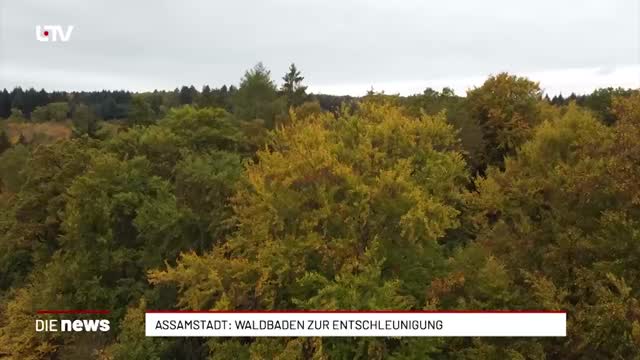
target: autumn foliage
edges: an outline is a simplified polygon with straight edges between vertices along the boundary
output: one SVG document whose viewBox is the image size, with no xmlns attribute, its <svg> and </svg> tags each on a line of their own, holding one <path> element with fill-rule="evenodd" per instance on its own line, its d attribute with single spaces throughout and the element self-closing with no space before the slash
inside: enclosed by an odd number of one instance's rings
<svg viewBox="0 0 640 360">
<path fill-rule="evenodd" d="M 543 98 L 538 84 L 506 73 L 494 76 L 462 98 L 449 91 L 426 93 L 407 98 L 375 94 L 328 111 L 318 102 L 309 102 L 298 70 L 292 66 L 288 87 L 279 93 L 263 67 L 248 71 L 229 108 L 193 105 L 167 107 L 157 120 L 142 94 L 135 102 L 135 121 L 116 132 L 86 131 L 50 144 L 8 144 L 0 156 L 0 358 L 62 359 L 61 354 L 78 358 L 129 359 L 273 359 L 636 359 L 640 354 L 640 96 L 636 90 L 613 98 L 606 120 L 593 110 L 575 103 L 553 104 Z M 168 339 L 144 337 L 144 310 L 173 308 L 198 310 L 367 309 L 540 309 L 568 311 L 567 338 L 272 338 Z M 109 308 L 113 331 L 104 337 L 35 334 L 29 325 L 40 308 Z"/>
</svg>

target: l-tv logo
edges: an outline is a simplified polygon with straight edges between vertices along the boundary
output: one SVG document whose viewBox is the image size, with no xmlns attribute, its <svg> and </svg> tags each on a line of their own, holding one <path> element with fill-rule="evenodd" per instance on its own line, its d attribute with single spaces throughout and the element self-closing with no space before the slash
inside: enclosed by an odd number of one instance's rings
<svg viewBox="0 0 640 360">
<path fill-rule="evenodd" d="M 58 25 L 42 25 L 44 26 L 36 25 L 36 38 L 38 41 L 45 42 L 51 41 L 54 42 L 59 42 L 57 41 L 65 42 L 69 41 L 74 27 L 73 25 L 66 26 L 66 32 L 64 31 L 62 26 Z"/>
</svg>

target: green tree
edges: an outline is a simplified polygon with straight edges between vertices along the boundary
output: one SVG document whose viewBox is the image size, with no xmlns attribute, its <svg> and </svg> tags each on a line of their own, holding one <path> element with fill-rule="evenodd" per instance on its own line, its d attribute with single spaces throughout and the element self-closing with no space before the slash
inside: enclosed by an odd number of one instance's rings
<svg viewBox="0 0 640 360">
<path fill-rule="evenodd" d="M 230 230 L 231 205 L 228 200 L 233 193 L 241 177 L 242 169 L 241 157 L 237 154 L 223 151 L 213 151 L 201 154 L 192 153 L 188 155 L 177 164 L 175 170 L 175 192 L 178 205 L 185 209 L 185 224 L 189 230 L 189 245 L 192 249 L 207 250 L 215 240 L 223 238 Z"/>
<path fill-rule="evenodd" d="M 10 287 L 16 290 L 7 295 L 0 312 L 14 314 L 0 323 L 0 348 L 10 350 L 10 356 L 28 354 L 44 359 L 55 357 L 58 350 L 78 359 L 94 355 L 98 345 L 80 336 L 52 336 L 43 342 L 33 337 L 31 329 L 19 326 L 15 321 L 33 321 L 33 311 L 18 317 L 14 311 L 23 311 L 27 303 L 30 308 L 102 307 L 111 309 L 112 329 L 119 329 L 123 316 L 125 320 L 112 354 L 123 357 L 127 351 L 140 356 L 146 347 L 131 342 L 139 329 L 134 310 L 126 308 L 144 296 L 152 307 L 166 308 L 174 305 L 169 287 L 149 289 L 145 272 L 175 258 L 179 253 L 188 249 L 202 252 L 230 230 L 231 205 L 228 199 L 239 182 L 245 145 L 243 132 L 223 109 L 197 109 L 189 106 L 171 110 L 166 118 L 156 124 L 119 133 L 104 141 L 83 137 L 36 148 L 23 171 L 25 180 L 15 197 L 16 201 L 6 203 L 0 198 L 0 283 L 3 290 Z M 197 345 L 183 348 L 157 348 L 154 354 L 179 358 L 190 351 L 199 352 Z M 9 344 L 14 338 L 25 339 L 20 344 Z"/>
<path fill-rule="evenodd" d="M 3 192 L 7 192 L 17 193 L 22 185 L 25 181 L 25 177 L 23 171 L 30 155 L 29 148 L 21 144 L 17 144 L 3 152 L 0 156 L 0 188 Z"/>
<path fill-rule="evenodd" d="M 59 245 L 60 226 L 67 198 L 65 194 L 73 179 L 85 170 L 94 143 L 84 139 L 76 139 L 43 146 L 38 146 L 29 155 L 25 146 L 15 145 L 19 152 L 14 155 L 18 160 L 3 161 L 0 165 L 13 167 L 10 172 L 2 172 L 5 177 L 17 179 L 8 181 L 15 182 L 14 189 L 19 191 L 12 201 L 2 207 L 0 213 L 8 215 L 7 221 L 2 223 L 0 234 L 0 289 L 4 290 L 22 283 L 26 275 L 33 269 L 34 264 L 46 264 Z M 15 162 L 19 165 L 10 165 Z"/>
<path fill-rule="evenodd" d="M 297 118 L 304 119 L 313 116 L 319 115 L 323 113 L 323 109 L 318 101 L 307 101 L 298 106 L 294 108 L 295 113 Z"/>
<path fill-rule="evenodd" d="M 0 349 L 11 357 L 20 357 L 30 359 L 49 359 L 55 356 L 61 344 L 60 337 L 55 334 L 39 334 L 24 326 L 24 322 L 33 323 L 35 319 L 35 310 L 45 308 L 56 297 L 49 292 L 40 293 L 59 280 L 71 284 L 72 280 L 59 276 L 62 273 L 78 274 L 80 269 L 71 269 L 60 263 L 58 267 L 49 267 L 50 261 L 58 248 L 61 223 L 67 198 L 64 193 L 78 173 L 84 169 L 90 148 L 84 138 L 39 146 L 34 149 L 25 165 L 19 173 L 24 179 L 19 191 L 8 205 L 0 201 L 0 215 L 3 221 L 0 222 L 0 286 L 2 290 L 12 287 L 3 299 L 0 310 L 3 315 L 0 324 Z M 65 286 L 58 283 L 59 289 Z"/>
<path fill-rule="evenodd" d="M 83 135 L 85 134 L 91 137 L 95 137 L 98 129 L 98 122 L 97 118 L 95 114 L 87 105 L 83 104 L 77 104 L 74 108 L 72 115 L 72 127 L 73 133 L 77 136 Z"/>
<path fill-rule="evenodd" d="M 179 96 L 179 100 L 181 105 L 191 105 L 197 97 L 198 93 L 194 86 L 190 86 L 190 87 L 183 86 L 180 91 Z"/>
<path fill-rule="evenodd" d="M 472 173 L 475 173 L 483 168 L 486 160 L 483 155 L 485 148 L 485 142 L 483 138 L 483 131 L 479 124 L 478 120 L 471 116 L 466 99 L 455 95 L 452 89 L 444 87 L 441 92 L 429 88 L 425 89 L 422 94 L 414 95 L 400 99 L 400 103 L 405 107 L 407 113 L 412 116 L 419 116 L 423 113 L 433 116 L 441 112 L 445 114 L 448 122 L 452 124 L 456 130 L 460 139 L 464 154 Z"/>
<path fill-rule="evenodd" d="M 13 107 L 11 110 L 11 114 L 8 120 L 12 122 L 23 122 L 26 120 L 24 115 L 22 111 L 18 108 Z"/>
<path fill-rule="evenodd" d="M 11 112 L 11 97 L 9 93 L 5 87 L 0 93 L 0 118 L 7 118 L 10 116 Z"/>
<path fill-rule="evenodd" d="M 247 120 L 262 119 L 268 128 L 274 128 L 277 115 L 285 113 L 284 103 L 278 99 L 278 95 L 276 87 L 270 76 L 270 71 L 266 69 L 262 63 L 259 63 L 251 69 L 247 71 L 241 81 L 240 86 L 233 97 L 233 110 L 235 116 L 241 120 Z"/>
<path fill-rule="evenodd" d="M 304 101 L 306 97 L 306 92 L 307 86 L 303 86 L 302 82 L 305 78 L 301 76 L 301 72 L 297 68 L 293 62 L 290 66 L 288 71 L 283 78 L 284 82 L 281 89 L 284 95 L 287 99 L 288 106 L 296 106 L 301 105 Z"/>
<path fill-rule="evenodd" d="M 128 118 L 131 124 L 138 125 L 147 125 L 153 122 L 154 118 L 154 113 L 152 109 L 150 104 L 144 99 L 142 95 L 136 95 L 132 97 L 131 106 L 129 111 Z"/>
<path fill-rule="evenodd" d="M 146 302 L 143 298 L 138 305 L 134 307 L 129 307 L 123 321 L 122 330 L 118 336 L 118 341 L 107 349 L 108 357 L 116 360 L 158 360 L 163 359 L 163 355 L 169 350 L 170 343 L 167 339 L 146 337 L 145 334 L 145 318 Z"/>
<path fill-rule="evenodd" d="M 216 106 L 214 98 L 211 89 L 208 85 L 204 85 L 200 94 L 196 99 L 195 103 L 200 107 L 215 106 Z"/>
<path fill-rule="evenodd" d="M 49 118 L 49 114 L 48 110 L 46 106 L 39 106 L 41 107 L 37 107 L 32 111 L 31 115 L 31 119 L 34 121 L 40 122 L 44 122 L 48 120 Z"/>
<path fill-rule="evenodd" d="M 11 143 L 9 138 L 4 130 L 0 129 L 0 154 L 1 154 L 6 150 L 10 148 L 12 144 Z"/>
<path fill-rule="evenodd" d="M 592 110 L 601 121 L 608 125 L 613 124 L 617 119 L 613 109 L 613 104 L 614 98 L 622 98 L 631 95 L 630 91 L 620 88 L 614 88 L 611 87 L 607 88 L 602 88 L 594 90 L 591 94 L 582 96 L 575 100 L 578 104 Z"/>
<path fill-rule="evenodd" d="M 67 119 L 70 111 L 68 102 L 54 102 L 47 105 L 47 109 L 49 120 L 56 121 L 63 121 Z"/>
</svg>

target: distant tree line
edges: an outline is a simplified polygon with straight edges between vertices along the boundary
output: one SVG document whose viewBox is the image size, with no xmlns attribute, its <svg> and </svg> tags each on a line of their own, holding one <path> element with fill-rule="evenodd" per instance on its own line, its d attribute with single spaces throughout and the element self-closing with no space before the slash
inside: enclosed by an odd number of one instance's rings
<svg viewBox="0 0 640 360">
<path fill-rule="evenodd" d="M 78 92 L 56 91 L 49 92 L 32 88 L 24 90 L 19 86 L 10 91 L 5 88 L 0 93 L 0 118 L 9 118 L 13 112 L 19 111 L 24 118 L 39 121 L 42 117 L 36 112 L 34 119 L 33 112 L 39 108 L 43 108 L 52 103 L 67 103 L 70 109 L 80 103 L 87 105 L 101 120 L 126 119 L 132 107 L 133 99 L 137 93 L 122 90 L 82 91 Z M 199 90 L 192 85 L 177 88 L 172 91 L 156 90 L 143 95 L 155 113 L 161 113 L 162 109 L 182 105 L 215 106 L 229 111 L 233 110 L 233 98 L 239 88 L 233 85 L 224 85 L 218 88 L 212 88 L 206 84 Z M 568 105 L 571 101 L 591 110 L 606 123 L 611 124 L 616 120 L 612 110 L 612 99 L 616 96 L 629 96 L 630 89 L 614 88 L 610 87 L 597 89 L 589 94 L 577 95 L 573 93 L 566 97 L 561 94 L 550 97 L 546 94 L 543 99 L 554 105 Z M 292 63 L 292 67 L 283 79 L 285 83 L 277 93 L 286 96 L 288 105 L 299 105 L 307 99 L 306 86 L 294 84 L 303 80 L 298 69 Z M 322 109 L 337 112 L 342 104 L 352 102 L 355 98 L 351 96 L 340 96 L 324 94 L 314 94 L 311 98 L 319 103 Z M 424 93 L 405 97 L 409 103 L 415 102 L 422 98 L 431 99 L 431 108 L 442 106 L 440 102 L 434 100 L 439 93 L 429 87 Z M 441 96 L 453 98 L 457 97 L 450 88 L 444 88 Z M 267 69 L 257 69 L 258 75 Z"/>
</svg>

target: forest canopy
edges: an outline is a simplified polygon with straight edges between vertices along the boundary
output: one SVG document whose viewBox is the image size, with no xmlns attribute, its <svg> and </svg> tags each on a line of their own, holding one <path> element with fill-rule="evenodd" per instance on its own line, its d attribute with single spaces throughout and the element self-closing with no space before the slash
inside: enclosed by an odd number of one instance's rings
<svg viewBox="0 0 640 360">
<path fill-rule="evenodd" d="M 292 63 L 280 86 L 261 62 L 246 72 L 237 85 L 135 93 L 123 91 L 51 92 L 17 88 L 0 93 L 0 357 L 31 359 L 231 359 L 560 359 L 632 359 L 640 357 L 640 91 L 636 89 L 598 89 L 591 94 L 547 97 L 535 81 L 506 73 L 496 74 L 461 97 L 448 88 L 405 97 L 372 92 L 359 98 L 308 93 L 302 71 Z M 146 338 L 143 333 L 145 309 L 224 310 L 429 310 L 517 310 L 538 309 L 567 311 L 567 338 Z M 105 336 L 32 332 L 37 309 L 106 308 L 113 330 Z"/>
</svg>

